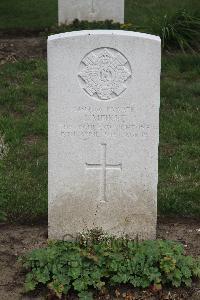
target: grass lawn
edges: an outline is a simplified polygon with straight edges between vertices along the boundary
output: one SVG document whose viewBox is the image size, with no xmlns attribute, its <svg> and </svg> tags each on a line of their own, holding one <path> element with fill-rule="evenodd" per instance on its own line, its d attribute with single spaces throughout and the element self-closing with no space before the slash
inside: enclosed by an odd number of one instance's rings
<svg viewBox="0 0 200 300">
<path fill-rule="evenodd" d="M 161 100 L 160 123 L 160 145 L 159 168 L 158 205 L 160 214 L 171 214 L 185 216 L 200 216 L 200 119 L 199 115 L 200 109 L 200 56 L 187 56 L 179 54 L 180 55 L 171 56 L 163 59 L 161 83 Z"/>
<path fill-rule="evenodd" d="M 57 14 L 58 16 L 57 4 L 58 0 L 0 0 L 0 30 L 5 29 L 29 29 L 44 30 L 44 28 L 52 26 L 57 23 Z M 164 15 L 168 13 L 174 13 L 175 10 L 185 8 L 193 12 L 193 11 L 198 13 L 200 10 L 200 0 L 153 0 L 125 0 L 125 18 L 127 22 L 132 22 L 136 25 L 140 27 L 148 28 L 151 23 L 151 19 L 161 14 Z"/>
<path fill-rule="evenodd" d="M 0 0 L 0 30 L 5 29 L 21 29 L 38 30 L 57 24 L 57 4 L 58 0 Z"/>
<path fill-rule="evenodd" d="M 136 26 L 140 26 L 146 28 L 148 28 L 151 23 L 152 18 L 158 17 L 159 15 L 174 14 L 175 10 L 187 9 L 189 12 L 194 13 L 198 13 L 199 15 L 200 7 L 200 1 L 198 0 L 143 0 L 125 0 L 125 16 L 126 22 L 133 22 Z"/>
<path fill-rule="evenodd" d="M 7 64 L 0 68 L 0 132 L 5 134 L 5 139 L 9 149 L 7 157 L 0 162 L 0 205 L 3 205 L 9 216 L 10 221 L 20 220 L 21 222 L 42 221 L 47 215 L 47 84 L 46 61 L 30 61 L 28 62 L 20 62 L 12 64 Z"/>
<path fill-rule="evenodd" d="M 7 153 L 0 162 L 0 204 L 7 213 L 9 221 L 28 222 L 38 222 L 46 220 L 47 216 L 47 73 L 45 60 L 35 60 L 18 62 L 11 64 L 6 64 L 0 67 L 0 131 L 4 136 L 4 142 L 8 149 Z M 199 116 L 200 104 L 200 56 L 178 54 L 163 58 L 162 68 L 161 89 L 160 139 L 159 172 L 158 201 L 159 213 L 165 215 L 194 216 L 200 216 L 200 120 Z"/>
</svg>

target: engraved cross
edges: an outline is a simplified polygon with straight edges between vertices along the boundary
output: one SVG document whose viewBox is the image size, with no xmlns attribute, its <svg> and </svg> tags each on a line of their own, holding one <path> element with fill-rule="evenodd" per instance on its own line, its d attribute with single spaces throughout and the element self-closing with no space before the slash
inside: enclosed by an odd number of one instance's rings
<svg viewBox="0 0 200 300">
<path fill-rule="evenodd" d="M 101 144 L 101 163 L 99 164 L 92 164 L 86 163 L 86 168 L 88 169 L 92 169 L 101 170 L 101 177 L 100 186 L 101 198 L 100 202 L 107 202 L 106 192 L 107 178 L 107 170 L 122 170 L 122 165 L 121 163 L 117 164 L 107 164 L 107 144 Z"/>
</svg>

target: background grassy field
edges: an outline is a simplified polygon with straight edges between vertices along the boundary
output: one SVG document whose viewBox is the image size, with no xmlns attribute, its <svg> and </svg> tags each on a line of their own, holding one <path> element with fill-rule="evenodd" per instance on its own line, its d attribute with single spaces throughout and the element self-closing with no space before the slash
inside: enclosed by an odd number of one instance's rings
<svg viewBox="0 0 200 300">
<path fill-rule="evenodd" d="M 5 143 L 8 147 L 8 153 L 0 163 L 0 189 L 1 205 L 8 215 L 9 221 L 28 222 L 40 222 L 46 220 L 47 216 L 47 73 L 45 60 L 35 60 L 33 61 L 23 61 L 12 64 L 6 64 L 0 68 L 0 131 L 5 135 Z M 159 213 L 165 215 L 194 216 L 200 216 L 200 120 L 199 116 L 200 104 L 200 56 L 177 54 L 163 58 L 162 66 L 161 93 L 160 136 L 159 173 L 158 200 Z"/>
<path fill-rule="evenodd" d="M 175 11 L 185 9 L 191 13 L 198 13 L 199 15 L 200 5 L 200 1 L 198 0 L 143 0 L 125 0 L 125 16 L 126 22 L 133 22 L 136 26 L 140 26 L 146 28 L 150 27 L 151 21 L 152 19 L 159 16 L 160 15 L 170 15 L 174 13 Z"/>
<path fill-rule="evenodd" d="M 43 30 L 48 27 L 55 25 L 57 22 L 57 4 L 58 0 L 0 0 L 0 30 L 4 29 L 22 29 Z M 200 0 L 153 0 L 125 0 L 125 20 L 128 22 L 132 22 L 137 26 L 141 27 L 148 28 L 151 23 L 152 18 L 154 18 L 160 15 L 170 14 L 179 9 L 186 8 L 190 12 L 194 12 L 199 14 L 200 8 Z"/>
<path fill-rule="evenodd" d="M 32 29 L 41 30 L 47 27 L 54 25 L 57 21 L 57 0 L 0 0 L 0 30 L 4 29 L 27 29 L 31 30 Z"/>
</svg>

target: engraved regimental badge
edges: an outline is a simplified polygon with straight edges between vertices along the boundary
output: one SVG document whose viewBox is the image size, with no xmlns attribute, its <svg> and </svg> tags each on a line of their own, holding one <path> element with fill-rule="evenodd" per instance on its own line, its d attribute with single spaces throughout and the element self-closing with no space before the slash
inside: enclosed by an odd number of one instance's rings
<svg viewBox="0 0 200 300">
<path fill-rule="evenodd" d="M 117 97 L 126 90 L 128 81 L 131 77 L 132 73 L 130 65 L 127 59 L 121 53 L 114 49 L 110 48 L 100 48 L 92 51 L 84 57 L 80 64 L 80 70 L 78 75 L 80 84 L 83 89 L 91 96 L 98 100 L 111 100 Z"/>
</svg>

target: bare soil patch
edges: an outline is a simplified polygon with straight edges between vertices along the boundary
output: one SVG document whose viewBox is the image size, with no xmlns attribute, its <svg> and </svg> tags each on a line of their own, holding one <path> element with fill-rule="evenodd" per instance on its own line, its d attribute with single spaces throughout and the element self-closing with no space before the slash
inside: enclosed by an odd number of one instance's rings
<svg viewBox="0 0 200 300">
<path fill-rule="evenodd" d="M 47 50 L 46 49 L 46 38 L 40 37 L 19 37 L 17 38 L 1 38 L 0 41 L 0 65 L 1 65 L 8 62 L 14 62 L 20 59 L 28 59 L 41 58 L 45 58 Z"/>
<path fill-rule="evenodd" d="M 24 275 L 18 262 L 17 263 L 17 258 L 32 249 L 45 246 L 47 241 L 47 226 L 43 225 L 32 226 L 18 225 L 12 225 L 2 224 L 0 227 L 0 299 L 3 300 L 29 300 L 33 299 L 37 300 L 41 299 L 45 299 L 45 291 L 39 291 L 39 294 L 25 295 L 22 294 L 23 290 Z M 158 238 L 175 240 L 183 243 L 187 254 L 198 256 L 200 255 L 200 220 L 174 219 L 165 218 L 159 219 L 158 226 Z M 200 283 L 195 281 L 191 288 L 167 289 L 155 294 L 148 290 L 137 290 L 126 286 L 110 290 L 105 290 L 103 294 L 96 295 L 96 299 L 108 299 L 143 300 L 160 300 L 200 300 Z M 77 299 L 72 295 L 64 299 Z M 47 299 L 55 299 L 50 294 Z"/>
</svg>

